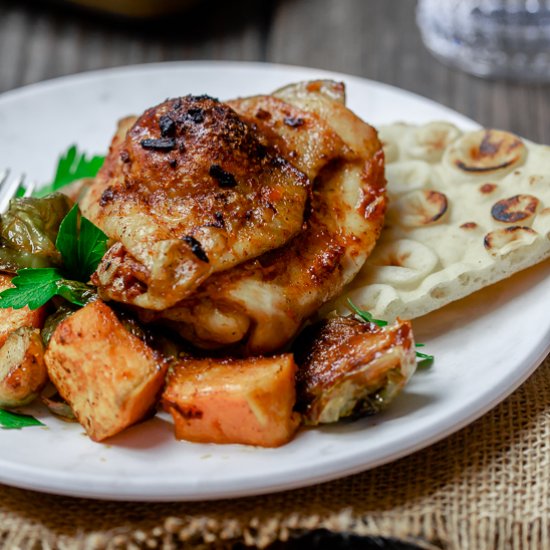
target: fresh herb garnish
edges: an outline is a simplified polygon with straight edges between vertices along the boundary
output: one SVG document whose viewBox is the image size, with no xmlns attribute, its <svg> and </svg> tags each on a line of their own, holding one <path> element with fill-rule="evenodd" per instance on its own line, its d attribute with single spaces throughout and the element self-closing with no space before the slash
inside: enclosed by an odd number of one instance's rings
<svg viewBox="0 0 550 550">
<path fill-rule="evenodd" d="M 350 309 L 365 322 L 370 323 L 376 324 L 377 326 L 382 327 L 387 326 L 388 322 L 383 320 L 375 319 L 371 313 L 365 310 L 358 308 L 348 297 L 347 301 Z"/>
<path fill-rule="evenodd" d="M 75 204 L 61 223 L 56 242 L 56 247 L 62 255 L 64 269 L 76 280 L 86 282 L 97 267 L 107 249 L 107 235 L 85 217 L 81 216 L 78 206 Z"/>
<path fill-rule="evenodd" d="M 365 310 L 359 308 L 348 298 L 347 300 L 349 308 L 359 317 L 364 321 L 368 323 L 373 323 L 380 327 L 387 326 L 387 321 L 375 319 L 371 313 Z M 423 368 L 430 366 L 434 360 L 434 356 L 417 351 L 416 352 L 416 357 L 421 360 L 417 362 L 418 367 Z M 426 345 L 423 343 L 415 343 L 415 347 L 423 347 Z"/>
<path fill-rule="evenodd" d="M 93 296 L 93 289 L 86 284 L 90 276 L 94 272 L 107 249 L 107 243 L 108 237 L 90 221 L 81 216 L 77 205 L 75 205 L 61 223 L 55 245 L 61 254 L 63 268 L 25 268 L 17 271 L 17 276 L 11 279 L 16 288 L 9 288 L 0 293 L 0 308 L 11 308 L 18 309 L 27 306 L 32 310 L 39 308 L 55 296 L 61 296 L 75 305 L 82 306 Z"/>
<path fill-rule="evenodd" d="M 26 268 L 18 271 L 17 276 L 11 279 L 16 288 L 10 288 L 3 291 L 0 295 L 0 307 L 7 308 L 20 309 L 28 305 L 31 310 L 39 308 L 51 298 L 57 294 L 58 284 L 62 279 L 61 273 L 55 268 Z"/>
<path fill-rule="evenodd" d="M 20 429 L 25 427 L 36 426 L 44 426 L 44 424 L 35 418 L 31 416 L 12 412 L 0 409 L 0 426 L 4 429 Z"/>
<path fill-rule="evenodd" d="M 59 159 L 54 179 L 52 183 L 37 190 L 34 195 L 40 197 L 50 194 L 71 183 L 79 179 L 90 177 L 95 177 L 106 159 L 102 156 L 94 156 L 88 159 L 85 153 L 79 151 L 76 145 L 72 145 Z"/>
<path fill-rule="evenodd" d="M 7 308 L 20 309 L 27 306 L 32 310 L 39 308 L 56 295 L 61 296 L 75 305 L 84 306 L 93 293 L 92 289 L 86 284 L 76 281 L 65 279 L 57 268 L 26 268 L 18 271 L 17 276 L 11 279 L 16 288 L 9 288 L 0 293 L 0 308 Z"/>
<path fill-rule="evenodd" d="M 434 356 L 429 354 L 421 353 L 423 352 L 416 351 L 416 356 L 419 360 L 417 364 L 418 368 L 425 368 L 431 366 L 434 360 Z M 415 343 L 416 348 L 417 347 L 423 347 L 426 345 L 423 343 Z"/>
</svg>

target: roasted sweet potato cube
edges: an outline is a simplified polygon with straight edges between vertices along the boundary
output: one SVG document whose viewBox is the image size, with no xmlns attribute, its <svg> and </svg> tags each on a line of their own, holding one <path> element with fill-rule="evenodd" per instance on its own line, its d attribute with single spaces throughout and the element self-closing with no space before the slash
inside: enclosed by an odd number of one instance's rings
<svg viewBox="0 0 550 550">
<path fill-rule="evenodd" d="M 35 310 L 31 310 L 27 307 L 19 309 L 11 309 L 13 308 L 0 309 L 0 348 L 4 344 L 8 336 L 17 329 L 23 327 L 42 328 L 46 315 L 46 307 L 41 307 Z M 14 286 L 11 281 L 13 276 L 5 274 L 0 274 L 0 292 L 5 290 Z"/>
<path fill-rule="evenodd" d="M 163 385 L 167 365 L 141 340 L 127 331 L 112 310 L 103 302 L 97 301 L 89 304 L 58 325 L 52 336 L 45 357 L 49 376 L 60 394 L 69 404 L 91 439 L 101 441 L 118 433 L 141 419 L 154 408 Z"/>
<path fill-rule="evenodd" d="M 277 447 L 289 441 L 297 429 L 299 418 L 293 411 L 295 400 L 295 377 L 296 367 L 291 353 L 280 356 L 265 358 L 231 359 L 186 359 L 175 365 L 168 376 L 167 385 L 162 398 L 163 407 L 174 417 L 176 438 L 205 443 L 236 443 L 269 447 Z"/>
</svg>

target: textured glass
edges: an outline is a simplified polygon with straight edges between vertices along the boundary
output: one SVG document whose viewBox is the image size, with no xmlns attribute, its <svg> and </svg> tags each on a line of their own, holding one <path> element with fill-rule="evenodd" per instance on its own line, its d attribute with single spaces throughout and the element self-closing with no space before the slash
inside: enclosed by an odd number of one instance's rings
<svg viewBox="0 0 550 550">
<path fill-rule="evenodd" d="M 550 82 L 550 0 L 419 0 L 417 8 L 417 20 L 424 42 L 430 51 L 444 62 L 479 76 L 495 77 Z"/>
</svg>

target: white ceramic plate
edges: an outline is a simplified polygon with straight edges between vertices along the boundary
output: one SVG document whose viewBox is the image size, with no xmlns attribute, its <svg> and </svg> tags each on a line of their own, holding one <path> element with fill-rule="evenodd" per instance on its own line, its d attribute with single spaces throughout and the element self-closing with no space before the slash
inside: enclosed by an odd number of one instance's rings
<svg viewBox="0 0 550 550">
<path fill-rule="evenodd" d="M 102 445 L 89 440 L 79 425 L 63 423 L 38 408 L 38 415 L 47 427 L 0 431 L 0 482 L 25 488 L 68 495 L 125 500 L 196 500 L 243 496 L 300 487 L 355 473 L 396 459 L 428 445 L 463 427 L 495 405 L 526 379 L 550 350 L 550 319 L 547 300 L 550 294 L 550 266 L 549 262 L 415 322 L 416 339 L 426 342 L 426 350 L 437 355 L 432 369 L 417 373 L 404 393 L 385 414 L 353 423 L 302 431 L 288 446 L 270 450 L 240 446 L 201 445 L 174 441 L 170 421 L 161 416 L 134 427 Z M 425 99 L 394 88 L 350 76 L 309 69 L 256 64 L 204 63 L 177 63 L 118 69 L 75 76 L 17 90 L 0 96 L 0 165 L 24 172 L 40 181 L 47 181 L 52 175 L 58 154 L 74 141 L 91 154 L 105 152 L 118 118 L 130 113 L 138 113 L 168 97 L 203 92 L 222 98 L 268 92 L 284 84 L 307 79 L 328 77 L 346 81 L 350 108 L 375 125 L 399 120 L 417 122 L 443 118 L 469 129 L 476 125 L 457 113 Z"/>
</svg>

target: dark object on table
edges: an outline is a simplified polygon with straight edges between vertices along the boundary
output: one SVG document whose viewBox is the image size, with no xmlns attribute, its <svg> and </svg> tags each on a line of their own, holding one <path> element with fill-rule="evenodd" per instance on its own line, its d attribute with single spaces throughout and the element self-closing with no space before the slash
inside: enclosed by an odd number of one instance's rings
<svg viewBox="0 0 550 550">
<path fill-rule="evenodd" d="M 408 542 L 393 538 L 389 538 L 372 536 L 363 536 L 347 533 L 337 533 L 324 529 L 319 529 L 295 536 L 286 542 L 276 542 L 269 546 L 266 550 L 439 550 L 439 547 L 424 542 L 419 540 Z M 245 550 L 237 545 L 233 550 Z"/>
</svg>

